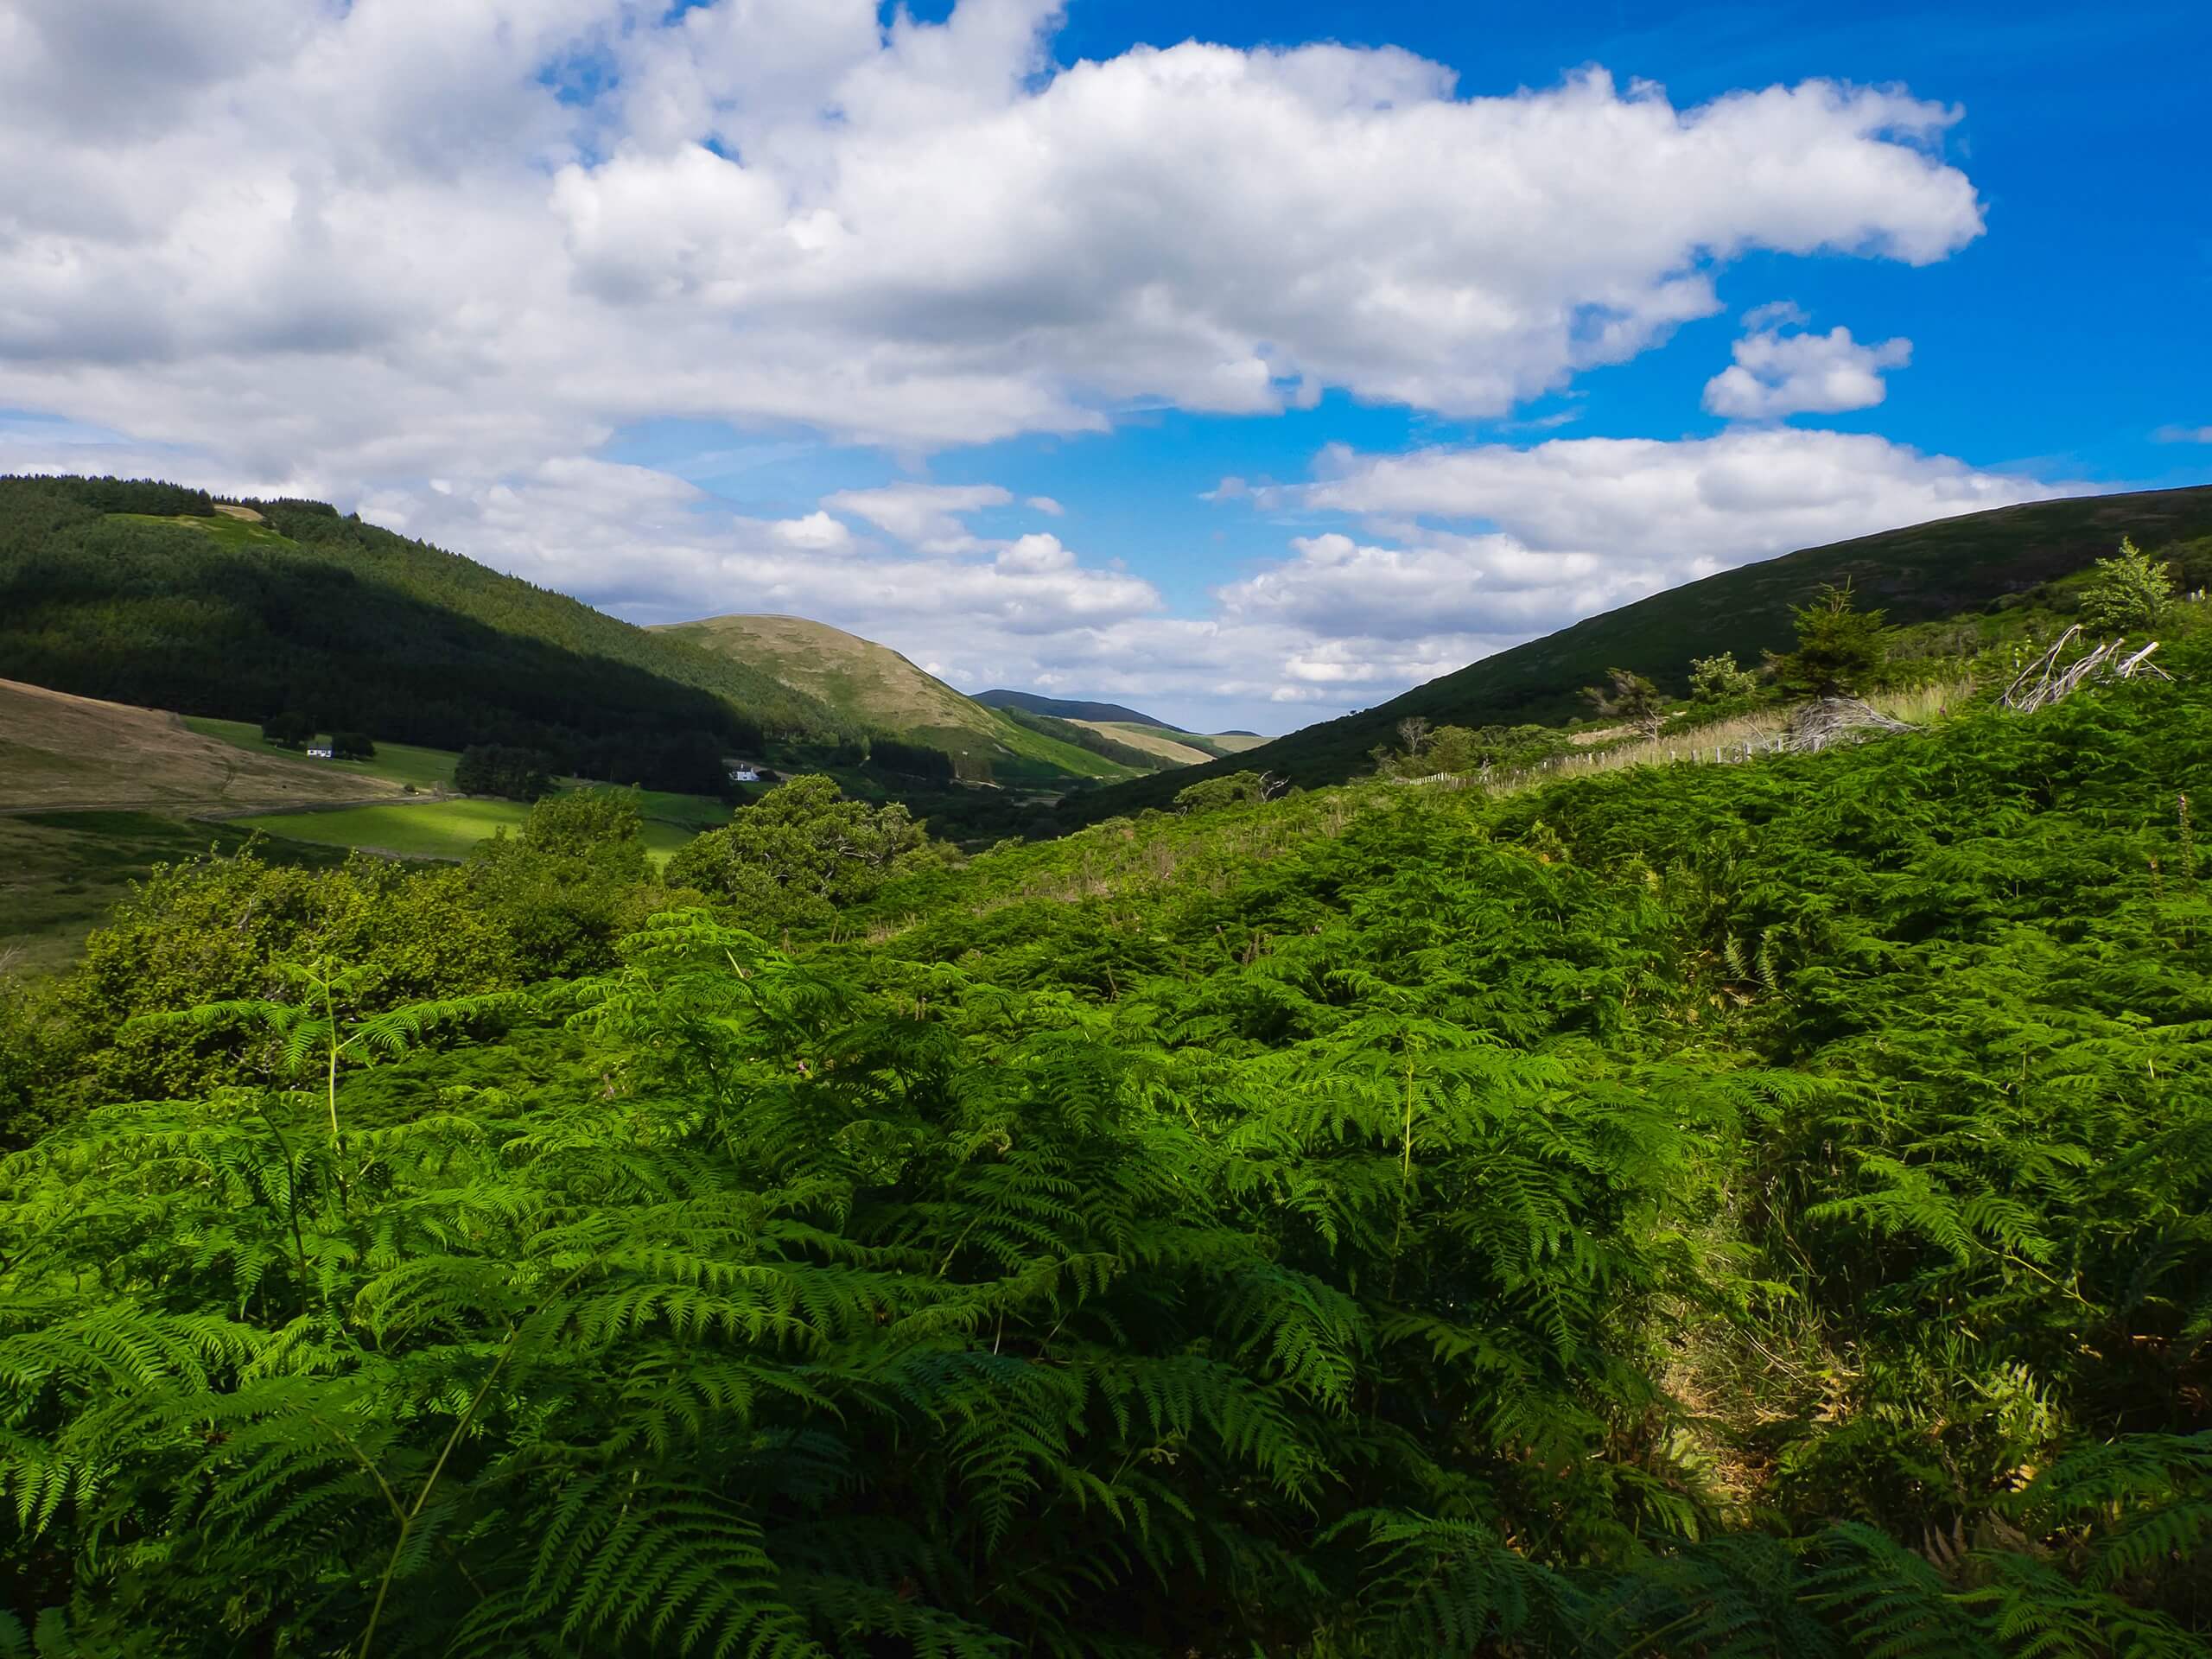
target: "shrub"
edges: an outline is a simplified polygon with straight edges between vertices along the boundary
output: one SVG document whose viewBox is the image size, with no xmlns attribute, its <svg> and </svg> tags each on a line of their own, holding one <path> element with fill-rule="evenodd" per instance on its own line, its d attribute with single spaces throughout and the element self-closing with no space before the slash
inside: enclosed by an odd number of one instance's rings
<svg viewBox="0 0 2212 1659">
<path fill-rule="evenodd" d="M 1649 678 L 1618 666 L 1608 671 L 1609 683 L 1606 686 L 1586 688 L 1583 695 L 1600 716 L 1625 721 L 1648 735 L 1656 735 L 1665 720 L 1665 700 Z"/>
<path fill-rule="evenodd" d="M 1716 703 L 1745 697 L 1758 690 L 1758 676 L 1754 671 L 1738 666 L 1732 652 L 1696 658 L 1690 663 L 1688 679 L 1692 701 L 1701 703 Z"/>
<path fill-rule="evenodd" d="M 1234 804 L 1265 801 L 1281 791 L 1275 780 L 1258 772 L 1242 771 L 1197 782 L 1178 791 L 1171 803 L 1179 813 L 1206 813 Z"/>
<path fill-rule="evenodd" d="M 845 798 L 833 779 L 817 775 L 798 777 L 773 790 L 757 804 L 739 809 L 729 825 L 696 837 L 671 857 L 665 874 L 671 886 L 692 888 L 731 908 L 741 925 L 764 934 L 829 925 L 842 907 L 870 896 L 895 869 L 920 862 L 932 844 L 903 804 L 878 807 Z"/>
</svg>

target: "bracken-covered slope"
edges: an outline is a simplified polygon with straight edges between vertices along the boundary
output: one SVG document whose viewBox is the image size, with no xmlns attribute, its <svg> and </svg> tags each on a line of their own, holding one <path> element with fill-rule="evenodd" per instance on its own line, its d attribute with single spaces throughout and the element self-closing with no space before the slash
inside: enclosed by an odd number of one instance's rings
<svg viewBox="0 0 2212 1659">
<path fill-rule="evenodd" d="M 44 477 L 0 479 L 0 675 L 91 696 L 241 721 L 296 709 L 322 728 L 359 728 L 378 738 L 454 749 L 485 741 L 543 747 L 580 770 L 613 754 L 653 770 L 713 770 L 719 752 L 760 742 L 761 734 L 830 735 L 841 729 L 830 710 L 746 663 L 632 626 L 563 595 L 308 501 L 253 502 L 221 510 L 202 493 L 162 484 Z"/>
<path fill-rule="evenodd" d="M 1726 651 L 1748 664 L 1792 640 L 1792 613 L 1825 584 L 1849 583 L 1866 606 L 1885 609 L 1893 623 L 1918 622 L 1973 610 L 2080 569 L 2112 552 L 2124 535 L 2151 552 L 2212 537 L 2212 486 L 2070 499 L 1962 515 L 1788 554 L 1670 589 L 1472 664 L 1374 708 L 1307 728 L 1207 766 L 1125 783 L 1084 798 L 1079 816 L 1089 820 L 1160 805 L 1198 778 L 1245 770 L 1270 770 L 1305 786 L 1341 781 L 1369 769 L 1370 754 L 1408 715 L 1463 726 L 1562 722 L 1588 711 L 1580 694 L 1616 665 L 1647 675 L 1673 693 L 1683 690 L 1690 658 Z"/>
</svg>

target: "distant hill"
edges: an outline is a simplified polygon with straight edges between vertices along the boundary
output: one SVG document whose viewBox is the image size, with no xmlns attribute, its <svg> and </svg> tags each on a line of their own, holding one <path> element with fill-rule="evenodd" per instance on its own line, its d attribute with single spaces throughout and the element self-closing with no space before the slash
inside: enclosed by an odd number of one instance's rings
<svg viewBox="0 0 2212 1659">
<path fill-rule="evenodd" d="M 1023 723 L 1002 709 L 985 706 L 931 675 L 891 648 L 819 622 L 791 616 L 732 614 L 660 626 L 656 635 L 749 664 L 830 710 L 846 726 L 941 751 L 951 756 L 961 776 L 975 780 L 1042 786 L 1074 778 L 1120 779 L 1143 769 Z"/>
<path fill-rule="evenodd" d="M 1174 734 L 1183 733 L 1184 728 L 1116 703 L 1052 698 L 1037 694 L 1001 689 L 974 694 L 973 700 L 988 708 L 1011 708 L 1077 722 L 1130 725 Z"/>
<path fill-rule="evenodd" d="M 321 728 L 362 729 L 376 738 L 452 749 L 486 741 L 544 748 L 572 772 L 672 789 L 710 789 L 724 753 L 760 747 L 765 737 L 834 737 L 849 728 L 829 708 L 739 658 L 636 627 L 565 596 L 308 501 L 218 504 L 201 493 L 147 481 L 37 477 L 0 479 L 0 676 L 104 699 L 246 721 L 296 710 Z"/>
<path fill-rule="evenodd" d="M 2042 502 L 1955 517 L 1785 555 L 1670 589 L 1477 662 L 1374 708 L 1305 728 L 1202 767 L 1122 784 L 1085 796 L 1075 813 L 1085 821 L 1160 805 L 1198 778 L 1249 769 L 1273 771 L 1306 786 L 1341 781 L 1367 770 L 1373 748 L 1389 741 L 1400 719 L 1419 715 L 1435 724 L 1562 723 L 1587 711 L 1580 694 L 1616 665 L 1645 674 L 1674 694 L 1685 690 L 1690 658 L 1729 651 L 1746 664 L 1793 640 L 1792 612 L 1824 584 L 1850 582 L 1863 602 L 1905 624 L 1971 611 L 2072 573 L 2113 552 L 2123 535 L 2153 553 L 2212 537 L 2212 486 Z"/>
<path fill-rule="evenodd" d="M 1243 731 L 1206 734 L 1195 733 L 1116 703 L 1046 697 L 1037 694 L 995 689 L 975 696 L 974 700 L 990 707 L 1020 710 L 1039 716 L 1063 720 L 1172 766 L 1202 764 L 1211 759 L 1238 753 L 1266 741 L 1256 734 Z"/>
<path fill-rule="evenodd" d="M 925 671 L 895 650 L 823 623 L 794 616 L 732 614 L 658 626 L 651 631 L 663 639 L 687 642 L 721 656 L 745 662 L 833 711 L 856 729 L 874 729 L 900 734 L 937 731 L 995 734 L 1000 725 L 964 695 Z"/>
<path fill-rule="evenodd" d="M 1200 765 L 1218 757 L 1236 753 L 1262 744 L 1267 740 L 1251 733 L 1197 734 L 1129 722 L 1084 720 L 1071 722 L 1112 741 L 1133 747 L 1175 766 Z"/>
</svg>

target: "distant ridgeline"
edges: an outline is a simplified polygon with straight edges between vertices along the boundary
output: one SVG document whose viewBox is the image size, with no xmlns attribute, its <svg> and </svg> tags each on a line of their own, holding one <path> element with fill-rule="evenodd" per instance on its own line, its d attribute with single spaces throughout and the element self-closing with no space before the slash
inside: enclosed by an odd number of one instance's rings
<svg viewBox="0 0 2212 1659">
<path fill-rule="evenodd" d="M 1862 604 L 1885 611 L 1891 623 L 1924 622 L 2012 602 L 2113 552 L 2123 536 L 2172 564 L 2181 586 L 2212 583 L 2212 486 L 2069 499 L 1962 515 L 1785 555 L 1670 589 L 1477 662 L 1371 709 L 1312 726 L 1224 760 L 1096 790 L 1066 803 L 1057 828 L 1166 806 L 1178 791 L 1205 778 L 1246 771 L 1270 772 L 1306 787 L 1344 781 L 1370 769 L 1372 750 L 1390 740 L 1401 719 L 1420 717 L 1434 725 L 1561 724 L 1589 712 L 1580 693 L 1618 667 L 1647 676 L 1670 695 L 1685 690 L 1691 658 L 1728 652 L 1747 664 L 1791 644 L 1794 611 L 1825 584 L 1849 585 Z"/>
<path fill-rule="evenodd" d="M 704 793 L 721 786 L 725 754 L 758 754 L 765 741 L 852 736 L 851 724 L 819 702 L 732 658 L 626 624 L 567 597 L 306 500 L 253 501 L 230 513 L 207 493 L 163 483 L 107 479 L 0 477 L 0 676 L 99 698 L 242 721 L 298 711 L 321 728 L 357 728 L 391 741 L 457 749 L 488 743 L 539 750 L 575 774 Z"/>
<path fill-rule="evenodd" d="M 1001 689 L 975 694 L 975 701 L 987 707 L 1020 711 L 1068 721 L 1084 721 L 1145 726 L 1172 733 L 1181 733 L 1186 729 L 1117 703 L 1054 698 L 1038 694 Z"/>
</svg>

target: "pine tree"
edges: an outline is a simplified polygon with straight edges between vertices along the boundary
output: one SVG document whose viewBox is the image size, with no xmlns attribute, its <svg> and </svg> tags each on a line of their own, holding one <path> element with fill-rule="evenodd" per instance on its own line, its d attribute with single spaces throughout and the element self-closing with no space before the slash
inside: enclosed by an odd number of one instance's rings
<svg viewBox="0 0 2212 1659">
<path fill-rule="evenodd" d="M 2080 613 L 2083 625 L 2094 632 L 2126 634 L 2156 627 L 2170 605 L 2173 590 L 2171 569 L 2166 563 L 2155 562 L 2135 547 L 2131 539 L 2123 537 L 2116 556 L 2097 561 L 2094 575 L 2083 591 Z"/>
<path fill-rule="evenodd" d="M 1776 679 L 1783 690 L 1795 695 L 1820 697 L 1862 695 L 1876 688 L 1888 658 L 1888 640 L 1881 611 L 1859 611 L 1848 584 L 1824 588 L 1815 601 L 1796 610 L 1796 646 L 1792 652 L 1775 660 Z"/>
</svg>

